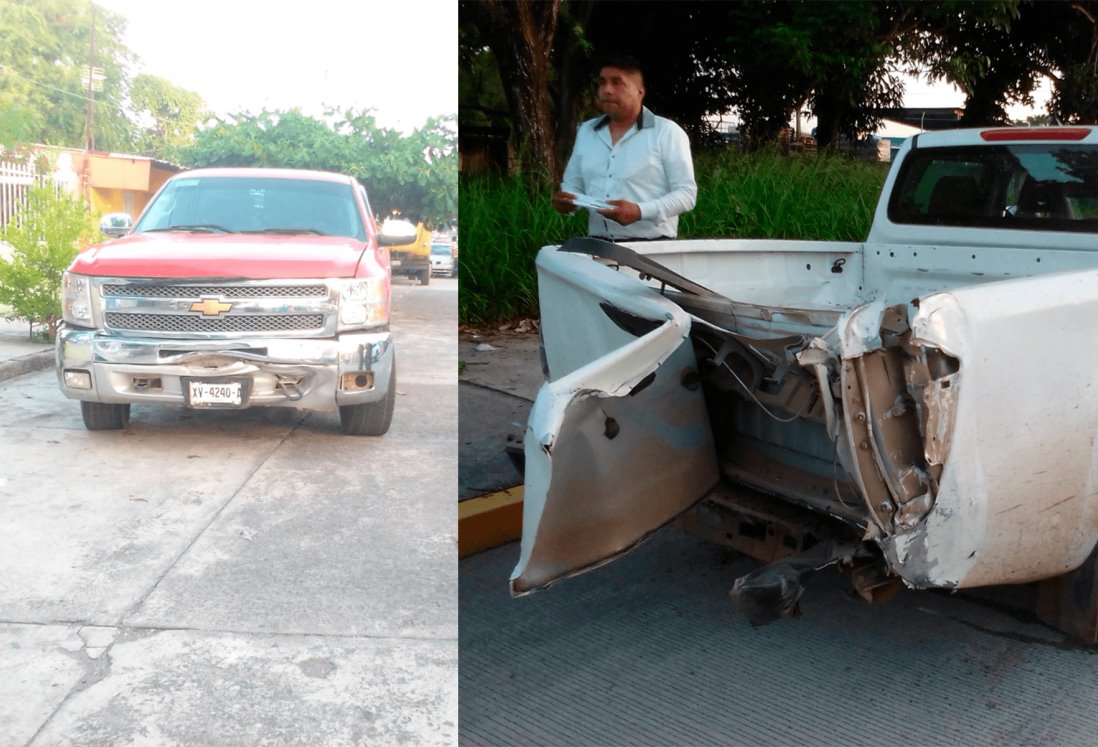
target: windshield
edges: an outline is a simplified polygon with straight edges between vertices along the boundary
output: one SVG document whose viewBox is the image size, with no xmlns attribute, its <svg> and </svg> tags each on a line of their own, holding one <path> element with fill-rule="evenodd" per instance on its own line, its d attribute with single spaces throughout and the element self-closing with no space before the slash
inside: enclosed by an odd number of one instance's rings
<svg viewBox="0 0 1098 747">
<path fill-rule="evenodd" d="M 442 255 L 449 256 L 451 253 L 451 246 L 448 244 L 433 244 L 430 251 L 432 255 Z"/>
<path fill-rule="evenodd" d="M 317 180 L 281 178 L 210 176 L 177 178 L 168 183 L 136 225 L 134 232 L 181 230 L 203 232 L 298 234 L 341 236 L 365 240 L 365 234 L 351 185 Z"/>
<path fill-rule="evenodd" d="M 889 219 L 896 223 L 1091 232 L 1098 231 L 1098 147 L 1082 145 L 1053 145 L 1028 144 L 1016 145 L 916 149 L 909 153 L 901 169 L 888 208 Z"/>
</svg>

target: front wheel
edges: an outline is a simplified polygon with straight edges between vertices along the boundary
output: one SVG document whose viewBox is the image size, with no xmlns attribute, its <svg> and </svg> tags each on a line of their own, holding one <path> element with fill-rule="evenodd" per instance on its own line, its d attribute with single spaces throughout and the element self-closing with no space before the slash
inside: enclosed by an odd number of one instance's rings
<svg viewBox="0 0 1098 747">
<path fill-rule="evenodd" d="M 85 401 L 81 401 L 81 413 L 86 429 L 91 430 L 119 430 L 124 428 L 129 424 L 130 410 L 130 404 L 113 404 Z"/>
<path fill-rule="evenodd" d="M 429 285 L 431 277 L 431 273 L 430 269 L 421 271 L 419 279 L 421 285 L 425 286 Z"/>
<path fill-rule="evenodd" d="M 396 366 L 394 354 L 389 382 L 389 386 L 384 398 L 376 402 L 353 405 L 340 406 L 339 410 L 342 433 L 349 435 L 381 436 L 387 432 L 391 424 L 395 404 L 396 388 Z"/>
</svg>

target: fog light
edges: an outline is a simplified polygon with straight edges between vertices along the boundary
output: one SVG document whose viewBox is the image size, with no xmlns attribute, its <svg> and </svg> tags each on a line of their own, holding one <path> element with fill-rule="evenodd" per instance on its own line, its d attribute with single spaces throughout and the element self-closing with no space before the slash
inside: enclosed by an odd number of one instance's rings
<svg viewBox="0 0 1098 747">
<path fill-rule="evenodd" d="M 356 373 L 348 373 L 343 375 L 342 385 L 343 391 L 369 390 L 373 388 L 373 372 L 358 372 Z"/>
<path fill-rule="evenodd" d="M 92 389 L 92 380 L 90 372 L 78 370 L 65 370 L 63 374 L 65 383 L 68 388 L 88 390 Z"/>
</svg>

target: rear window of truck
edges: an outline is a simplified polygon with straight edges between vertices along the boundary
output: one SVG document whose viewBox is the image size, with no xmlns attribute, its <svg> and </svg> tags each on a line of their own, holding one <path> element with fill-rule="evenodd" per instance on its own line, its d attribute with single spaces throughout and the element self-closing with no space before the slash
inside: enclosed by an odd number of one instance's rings
<svg viewBox="0 0 1098 747">
<path fill-rule="evenodd" d="M 1057 145 L 1025 144 L 989 146 L 917 149 L 909 152 L 902 165 L 888 205 L 889 219 L 895 223 L 925 225 L 968 226 L 1012 229 L 1098 232 L 1098 147 L 1085 145 Z"/>
</svg>

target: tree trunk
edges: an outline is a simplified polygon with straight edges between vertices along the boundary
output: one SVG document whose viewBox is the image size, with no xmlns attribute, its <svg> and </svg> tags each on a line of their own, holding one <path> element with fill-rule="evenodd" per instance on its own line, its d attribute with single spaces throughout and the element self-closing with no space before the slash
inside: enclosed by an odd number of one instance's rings
<svg viewBox="0 0 1098 747">
<path fill-rule="evenodd" d="M 820 150 L 830 147 L 836 146 L 838 141 L 843 107 L 832 97 L 822 92 L 817 92 L 814 111 L 817 118 L 816 137 L 817 146 Z"/>
<path fill-rule="evenodd" d="M 561 38 L 555 40 L 556 85 L 558 89 L 556 115 L 556 148 L 555 155 L 557 167 L 552 174 L 554 182 L 559 183 L 563 168 L 572 150 L 584 91 L 591 79 L 581 48 L 582 37 L 573 32 L 563 34 Z M 565 26 L 587 30 L 597 0 L 570 0 L 566 10 Z"/>
<path fill-rule="evenodd" d="M 556 179 L 560 172 L 554 144 L 555 131 L 550 92 L 551 55 L 561 0 L 484 0 L 480 7 L 489 23 L 488 35 L 489 43 L 498 63 L 502 82 L 512 115 L 513 129 L 512 136 L 523 173 L 529 178 Z"/>
</svg>

